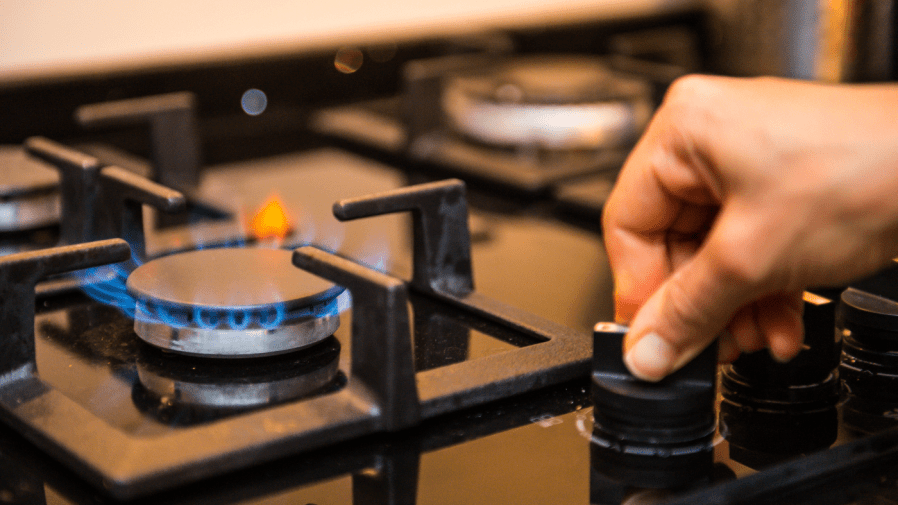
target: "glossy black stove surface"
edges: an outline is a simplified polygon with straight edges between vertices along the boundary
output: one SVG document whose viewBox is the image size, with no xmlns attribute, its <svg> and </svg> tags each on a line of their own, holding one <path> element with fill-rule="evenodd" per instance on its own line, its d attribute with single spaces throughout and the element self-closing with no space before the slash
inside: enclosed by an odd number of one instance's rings
<svg viewBox="0 0 898 505">
<path fill-rule="evenodd" d="M 589 382 L 585 378 L 432 419 L 397 434 L 375 434 L 259 464 L 149 495 L 138 501 L 160 503 L 646 503 L 890 503 L 896 499 L 895 474 L 890 464 L 898 447 L 893 418 L 834 410 L 813 416 L 753 416 L 743 428 L 755 432 L 756 450 L 733 446 L 716 434 L 712 473 L 675 491 L 636 488 L 603 474 L 592 444 L 592 411 Z M 147 440 L 344 389 L 352 311 L 346 310 L 336 336 L 307 351 L 235 363 L 174 356 L 142 344 L 134 334 L 133 321 L 119 310 L 77 293 L 39 300 L 36 324 L 38 377 L 101 420 L 104 428 Z M 473 208 L 477 232 L 473 250 L 480 288 L 500 299 L 579 329 L 610 316 L 607 295 L 595 296 L 608 281 L 599 237 L 536 214 Z M 426 296 L 412 296 L 410 309 L 416 371 L 426 371 L 514 351 L 540 342 Z M 0 498 L 10 503 L 103 503 L 115 501 L 5 427 L 0 432 L 0 464 L 4 469 Z M 770 445 L 791 425 L 795 444 Z M 566 276 L 563 287 L 545 276 Z M 409 268 L 398 258 L 391 260 L 399 271 Z M 515 265 L 505 261 L 510 250 L 517 252 Z M 561 305 L 547 302 L 553 296 L 565 302 Z M 891 284 L 876 278 L 866 284 Z"/>
</svg>

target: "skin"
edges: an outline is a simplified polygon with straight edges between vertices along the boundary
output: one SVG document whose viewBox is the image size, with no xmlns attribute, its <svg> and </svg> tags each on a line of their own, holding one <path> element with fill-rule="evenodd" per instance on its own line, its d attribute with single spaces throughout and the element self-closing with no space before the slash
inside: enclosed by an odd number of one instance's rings
<svg viewBox="0 0 898 505">
<path fill-rule="evenodd" d="M 624 342 L 625 363 L 635 376 L 655 382 L 682 366 L 719 336 L 720 359 L 728 362 L 742 353 L 768 348 L 774 358 L 786 362 L 800 351 L 803 337 L 801 292 L 809 286 L 840 285 L 884 267 L 898 252 L 898 85 L 830 85 L 770 78 L 745 79 L 691 75 L 676 81 L 624 166 L 603 214 L 604 235 L 615 282 L 616 319 L 631 326 Z"/>
</svg>

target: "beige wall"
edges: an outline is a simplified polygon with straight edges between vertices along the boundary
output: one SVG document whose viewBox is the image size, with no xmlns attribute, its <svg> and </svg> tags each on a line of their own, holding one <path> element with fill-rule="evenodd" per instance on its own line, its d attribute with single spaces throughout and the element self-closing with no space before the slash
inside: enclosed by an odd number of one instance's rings
<svg viewBox="0 0 898 505">
<path fill-rule="evenodd" d="M 333 46 L 337 44 L 395 40 L 495 27 L 505 27 L 637 15 L 656 11 L 680 9 L 695 2 L 688 0 L 270 0 L 158 0 L 147 2 L 116 0 L 2 0 L 0 4 L 0 84 L 72 74 L 184 63 L 251 54 L 284 52 Z"/>
</svg>

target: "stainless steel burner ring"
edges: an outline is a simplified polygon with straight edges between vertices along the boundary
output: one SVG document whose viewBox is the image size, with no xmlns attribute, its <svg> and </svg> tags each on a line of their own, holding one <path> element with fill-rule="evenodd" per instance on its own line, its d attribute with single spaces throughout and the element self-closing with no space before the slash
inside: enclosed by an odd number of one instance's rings
<svg viewBox="0 0 898 505">
<path fill-rule="evenodd" d="M 156 259 L 137 268 L 128 278 L 127 289 L 137 300 L 135 314 L 135 331 L 142 340 L 157 347 L 182 354 L 211 357 L 255 357 L 284 353 L 308 347 L 332 335 L 340 325 L 336 298 L 344 289 L 292 266 L 290 251 L 275 249 L 230 248 L 193 251 Z"/>
<path fill-rule="evenodd" d="M 257 357 L 284 353 L 308 347 L 333 334 L 339 326 L 339 314 L 300 319 L 272 329 L 259 328 L 253 329 L 230 329 L 190 327 L 174 327 L 165 323 L 142 320 L 139 312 L 135 322 L 135 331 L 142 340 L 154 346 L 182 354 L 212 357 Z"/>
<path fill-rule="evenodd" d="M 651 89 L 646 81 L 610 70 L 601 60 L 591 57 L 543 56 L 513 58 L 489 67 L 463 71 L 447 79 L 442 93 L 442 107 L 449 124 L 458 132 L 470 138 L 492 145 L 515 147 L 534 147 L 552 150 L 567 149 L 600 149 L 620 146 L 635 140 L 651 116 Z"/>
</svg>

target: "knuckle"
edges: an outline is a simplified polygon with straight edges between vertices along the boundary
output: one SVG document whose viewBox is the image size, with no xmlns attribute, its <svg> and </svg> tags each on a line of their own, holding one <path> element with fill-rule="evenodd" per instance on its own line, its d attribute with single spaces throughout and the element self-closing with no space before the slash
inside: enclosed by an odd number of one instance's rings
<svg viewBox="0 0 898 505">
<path fill-rule="evenodd" d="M 717 97 L 721 94 L 723 84 L 718 77 L 693 74 L 678 78 L 669 87 L 658 113 L 662 117 L 665 124 L 679 131 L 696 133 L 714 130 L 713 126 L 720 123 L 720 101 Z"/>
<path fill-rule="evenodd" d="M 759 262 L 743 254 L 728 254 L 717 259 L 716 269 L 720 277 L 722 282 L 739 286 L 750 286 L 755 287 L 763 285 L 766 281 L 766 274 L 765 270 Z"/>
<path fill-rule="evenodd" d="M 710 247 L 715 254 L 709 254 L 711 276 L 716 276 L 722 284 L 740 288 L 747 288 L 752 291 L 756 291 L 766 286 L 770 281 L 774 273 L 773 265 L 769 254 L 765 253 L 765 245 L 759 242 L 764 235 L 759 227 L 744 223 L 739 226 L 728 226 L 726 230 L 721 229 L 715 236 Z"/>
<path fill-rule="evenodd" d="M 669 107 L 693 109 L 702 105 L 707 97 L 713 95 L 713 91 L 716 86 L 716 79 L 710 76 L 695 74 L 690 74 L 676 79 L 669 87 L 664 100 L 664 104 Z"/>
</svg>

